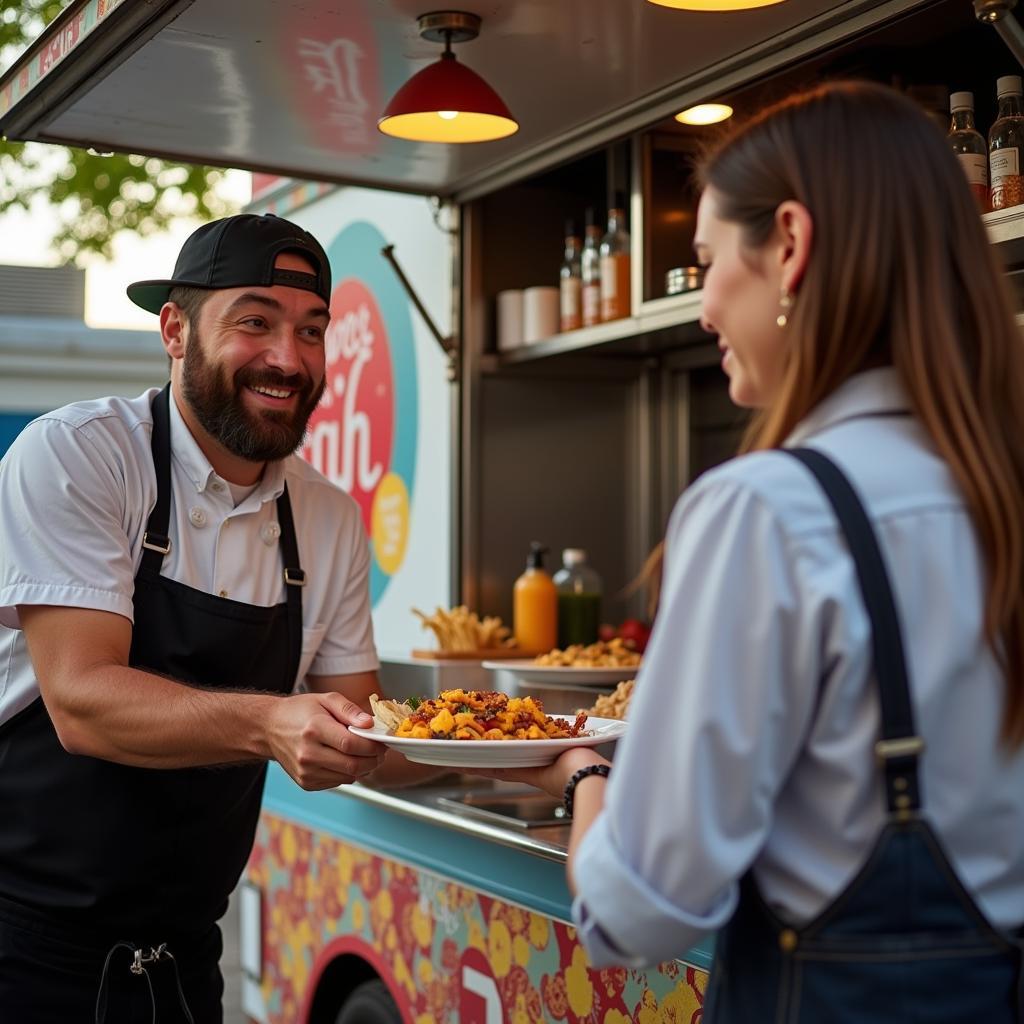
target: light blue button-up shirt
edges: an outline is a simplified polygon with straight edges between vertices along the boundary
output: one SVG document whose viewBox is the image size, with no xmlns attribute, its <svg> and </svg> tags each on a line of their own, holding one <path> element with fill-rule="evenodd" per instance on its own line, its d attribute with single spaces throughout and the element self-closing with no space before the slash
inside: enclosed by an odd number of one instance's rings
<svg viewBox="0 0 1024 1024">
<path fill-rule="evenodd" d="M 627 735 L 618 745 L 603 810 L 579 848 L 574 916 L 593 963 L 641 965 L 683 955 L 694 942 L 725 924 L 737 905 L 739 879 L 751 865 L 766 900 L 783 919 L 800 924 L 817 914 L 858 871 L 884 823 L 884 796 L 872 748 L 880 730 L 877 691 L 870 669 L 870 631 L 853 566 L 825 497 L 805 468 L 778 452 L 756 452 L 704 474 L 679 500 L 670 522 L 660 611 L 635 690 Z M 844 468 L 865 503 L 886 558 L 902 624 L 918 731 L 928 744 L 920 765 L 925 814 L 938 832 L 961 878 L 995 925 L 1009 928 L 1024 923 L 1024 752 L 1007 752 L 998 742 L 1005 684 L 983 636 L 984 572 L 975 531 L 955 481 L 912 415 L 894 370 L 880 368 L 853 377 L 816 409 L 786 443 L 818 448 Z"/>
</svg>

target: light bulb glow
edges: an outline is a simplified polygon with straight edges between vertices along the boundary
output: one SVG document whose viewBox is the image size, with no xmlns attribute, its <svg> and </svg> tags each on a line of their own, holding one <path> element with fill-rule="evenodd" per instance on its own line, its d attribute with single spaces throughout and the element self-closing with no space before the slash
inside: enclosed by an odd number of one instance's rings
<svg viewBox="0 0 1024 1024">
<path fill-rule="evenodd" d="M 739 11 L 771 6 L 785 0 L 647 0 L 652 4 L 673 9 L 694 11 L 717 12 Z"/>
<path fill-rule="evenodd" d="M 719 103 L 704 103 L 687 109 L 675 115 L 675 119 L 681 123 L 700 126 L 718 123 L 726 120 L 733 115 L 733 108 L 727 104 Z"/>
<path fill-rule="evenodd" d="M 379 130 L 384 134 L 413 141 L 447 143 L 465 143 L 491 141 L 509 136 L 518 130 L 518 124 L 513 120 L 490 115 L 460 111 L 455 119 L 450 120 L 439 117 L 439 110 L 419 113 L 404 114 L 381 119 L 378 123 Z"/>
<path fill-rule="evenodd" d="M 452 110 L 443 110 L 437 112 L 439 117 L 445 120 L 451 121 L 459 116 L 459 112 Z"/>
</svg>

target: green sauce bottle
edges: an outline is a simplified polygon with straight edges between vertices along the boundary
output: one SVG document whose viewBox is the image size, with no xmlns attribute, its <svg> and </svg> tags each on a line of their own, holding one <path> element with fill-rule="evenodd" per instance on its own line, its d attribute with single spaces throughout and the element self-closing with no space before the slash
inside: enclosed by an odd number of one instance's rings
<svg viewBox="0 0 1024 1024">
<path fill-rule="evenodd" d="M 563 649 L 572 644 L 589 644 L 597 642 L 601 616 L 602 583 L 600 577 L 586 562 L 586 550 L 569 548 L 563 551 L 563 568 L 552 577 L 558 593 L 558 646 Z"/>
</svg>

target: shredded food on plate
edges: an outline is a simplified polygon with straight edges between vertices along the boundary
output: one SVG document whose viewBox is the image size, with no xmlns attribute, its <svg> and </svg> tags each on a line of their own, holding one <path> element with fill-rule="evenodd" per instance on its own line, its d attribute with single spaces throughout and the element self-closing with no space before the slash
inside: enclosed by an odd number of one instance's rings
<svg viewBox="0 0 1024 1024">
<path fill-rule="evenodd" d="M 588 716 L 585 712 L 577 713 L 574 723 L 545 715 L 541 701 L 532 697 L 513 697 L 494 691 L 467 691 L 461 688 L 444 691 L 436 698 L 400 703 L 370 697 L 375 717 L 394 732 L 395 736 L 409 738 L 466 740 L 561 739 L 581 736 Z"/>
</svg>

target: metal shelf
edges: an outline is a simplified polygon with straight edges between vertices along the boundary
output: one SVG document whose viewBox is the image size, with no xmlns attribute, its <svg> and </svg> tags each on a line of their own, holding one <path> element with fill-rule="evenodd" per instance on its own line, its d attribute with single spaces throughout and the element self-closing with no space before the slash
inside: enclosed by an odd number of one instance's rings
<svg viewBox="0 0 1024 1024">
<path fill-rule="evenodd" d="M 643 302 L 636 314 L 626 318 L 555 335 L 512 350 L 485 357 L 486 369 L 491 373 L 504 368 L 586 350 L 595 355 L 647 355 L 652 346 L 639 344 L 640 340 L 662 332 L 690 328 L 673 345 L 652 347 L 662 349 L 706 339 L 699 327 L 702 292 L 698 290 L 682 294 Z M 983 215 L 983 220 L 991 240 L 998 248 L 1008 266 L 1024 263 L 1024 205 Z M 1024 313 L 1019 320 L 1024 327 Z"/>
<path fill-rule="evenodd" d="M 702 294 L 700 290 L 644 302 L 635 315 L 617 320 L 558 334 L 509 351 L 498 353 L 494 363 L 500 368 L 588 349 L 596 355 L 606 350 L 610 354 L 630 354 L 630 348 L 612 344 L 618 342 L 627 342 L 660 332 L 689 327 L 693 327 L 692 341 L 699 340 L 703 334 L 698 327 Z M 645 354 L 647 346 L 636 346 L 635 355 Z"/>
<path fill-rule="evenodd" d="M 1024 204 L 984 214 L 982 218 L 992 243 L 996 245 L 1007 265 L 1013 266 L 1024 262 Z"/>
</svg>

